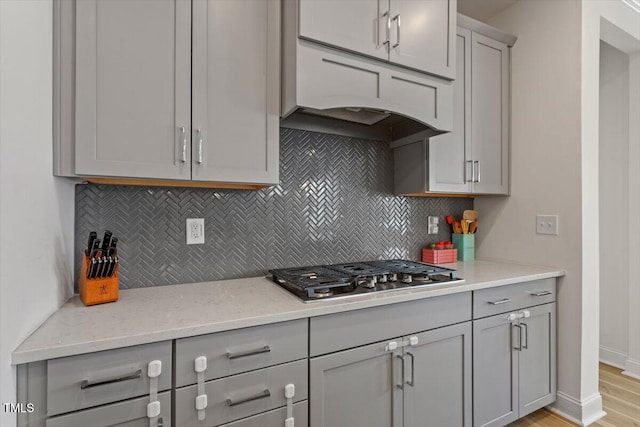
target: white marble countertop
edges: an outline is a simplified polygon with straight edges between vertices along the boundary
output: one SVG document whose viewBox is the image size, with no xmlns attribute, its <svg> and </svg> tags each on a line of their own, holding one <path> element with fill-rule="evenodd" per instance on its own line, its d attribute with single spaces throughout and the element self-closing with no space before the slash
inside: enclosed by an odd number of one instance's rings
<svg viewBox="0 0 640 427">
<path fill-rule="evenodd" d="M 265 277 L 121 290 L 119 301 L 85 308 L 78 296 L 73 297 L 48 319 L 12 353 L 13 365 L 55 358 L 222 331 L 396 303 L 564 275 L 564 271 L 556 268 L 477 260 L 444 265 L 458 270 L 465 283 L 447 284 L 334 300 L 306 303 Z"/>
</svg>

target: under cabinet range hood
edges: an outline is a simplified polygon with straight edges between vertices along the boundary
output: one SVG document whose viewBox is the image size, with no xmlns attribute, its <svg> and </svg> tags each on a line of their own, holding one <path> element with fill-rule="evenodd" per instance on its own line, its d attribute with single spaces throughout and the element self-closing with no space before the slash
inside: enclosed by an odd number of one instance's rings
<svg viewBox="0 0 640 427">
<path fill-rule="evenodd" d="M 282 28 L 282 87 L 281 108 L 282 126 L 379 139 L 391 141 L 419 133 L 426 137 L 452 131 L 453 127 L 453 92 L 452 81 L 393 63 L 384 57 L 377 57 L 331 42 L 328 37 L 314 35 L 310 17 L 306 22 L 304 17 L 313 12 L 316 17 L 323 2 L 308 0 L 283 1 Z M 379 47 L 382 53 L 391 51 L 393 45 L 382 42 Z"/>
</svg>

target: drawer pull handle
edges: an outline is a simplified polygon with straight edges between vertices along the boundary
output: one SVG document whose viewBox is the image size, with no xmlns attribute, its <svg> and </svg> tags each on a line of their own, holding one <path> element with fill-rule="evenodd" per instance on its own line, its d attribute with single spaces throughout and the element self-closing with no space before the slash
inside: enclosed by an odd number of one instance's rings
<svg viewBox="0 0 640 427">
<path fill-rule="evenodd" d="M 511 301 L 511 299 L 507 298 L 502 299 L 497 301 L 488 301 L 489 304 L 494 305 L 499 305 L 512 302 Z"/>
<path fill-rule="evenodd" d="M 227 405 L 231 407 L 245 403 L 261 399 L 266 398 L 271 396 L 269 389 L 265 389 L 260 393 L 253 396 L 242 399 L 237 401 L 233 401 L 232 399 L 228 398 L 226 400 Z"/>
<path fill-rule="evenodd" d="M 91 383 L 87 380 L 83 380 L 81 384 L 81 389 L 85 389 L 110 384 L 127 381 L 142 378 L 142 370 L 140 369 L 132 374 L 125 376 Z"/>
<path fill-rule="evenodd" d="M 535 291 L 529 294 L 536 297 L 538 297 L 552 295 L 552 292 L 547 290 L 548 291 Z"/>
<path fill-rule="evenodd" d="M 271 349 L 269 345 L 265 345 L 264 347 L 257 349 L 244 352 L 235 353 L 227 352 L 227 357 L 232 360 L 235 359 L 260 354 L 267 353 L 271 352 Z"/>
</svg>

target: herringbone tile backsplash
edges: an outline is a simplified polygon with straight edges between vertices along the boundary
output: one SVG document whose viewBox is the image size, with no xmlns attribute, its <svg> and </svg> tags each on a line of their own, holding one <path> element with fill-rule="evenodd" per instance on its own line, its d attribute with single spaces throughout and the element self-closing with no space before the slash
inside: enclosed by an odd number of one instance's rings
<svg viewBox="0 0 640 427">
<path fill-rule="evenodd" d="M 463 210 L 472 208 L 472 200 L 460 198 L 413 198 L 393 196 L 393 154 L 387 143 L 281 128 L 280 185 L 259 191 L 116 186 L 86 184 L 76 186 L 76 223 L 75 230 L 76 278 L 80 268 L 80 254 L 90 231 L 109 229 L 119 238 L 119 253 L 121 257 L 121 288 L 133 288 L 264 275 L 272 268 L 390 258 L 420 259 L 420 249 L 428 242 L 451 238 L 449 228 L 442 220 L 447 213 L 461 216 Z M 186 245 L 185 229 L 187 218 L 204 218 L 206 243 L 202 245 Z M 427 235 L 427 215 L 438 215 L 442 223 L 437 237 Z"/>
</svg>

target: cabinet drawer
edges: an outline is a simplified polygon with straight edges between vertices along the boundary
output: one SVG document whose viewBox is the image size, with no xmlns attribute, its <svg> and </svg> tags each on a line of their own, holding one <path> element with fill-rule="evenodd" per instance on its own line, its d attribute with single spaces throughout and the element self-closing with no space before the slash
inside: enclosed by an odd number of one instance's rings
<svg viewBox="0 0 640 427">
<path fill-rule="evenodd" d="M 315 317 L 310 319 L 310 356 L 316 356 L 371 343 L 470 320 L 471 316 L 471 293 L 467 292 L 383 306 L 324 316 Z"/>
<path fill-rule="evenodd" d="M 476 291 L 473 294 L 473 315 L 474 319 L 507 312 L 533 306 L 554 302 L 556 298 L 556 280 L 553 278 L 526 282 L 512 285 L 508 285 Z"/>
<path fill-rule="evenodd" d="M 287 384 L 295 384 L 295 402 L 307 400 L 308 375 L 307 360 L 298 361 L 212 381 L 205 383 L 205 392 L 208 397 L 208 404 L 206 410 L 206 426 L 214 426 L 224 424 L 287 405 L 283 390 Z M 191 426 L 203 426 L 198 421 L 197 412 L 195 408 L 195 401 L 197 394 L 197 386 L 193 385 L 176 390 L 175 398 L 175 420 L 177 425 L 182 427 Z"/>
<path fill-rule="evenodd" d="M 308 337 L 307 319 L 301 319 L 293 321 L 235 330 L 213 334 L 180 339 L 176 341 L 176 388 L 196 383 L 196 374 L 194 368 L 194 362 L 197 357 L 203 356 L 207 357 L 207 369 L 205 373 L 205 380 L 210 380 L 301 359 L 307 357 Z"/>
<path fill-rule="evenodd" d="M 49 360 L 47 364 L 47 414 L 50 416 L 149 394 L 150 379 L 147 375 L 148 363 L 159 359 L 162 363 L 162 372 L 158 380 L 158 387 L 160 391 L 171 388 L 171 342 L 162 342 Z"/>
<path fill-rule="evenodd" d="M 149 402 L 149 397 L 144 397 L 108 405 L 47 419 L 45 425 L 47 427 L 88 427 L 86 426 L 99 427 L 122 426 L 131 427 L 149 427 L 149 418 L 147 418 L 147 405 Z M 164 427 L 171 427 L 171 396 L 169 391 L 158 394 L 158 400 L 161 406 L 161 411 L 158 420 L 158 425 Z"/>
<path fill-rule="evenodd" d="M 223 426 L 224 427 L 283 427 L 287 412 L 286 408 L 280 408 L 278 409 L 230 423 Z M 295 425 L 295 427 L 308 427 L 308 401 L 303 401 L 293 405 L 293 414 Z"/>
</svg>

